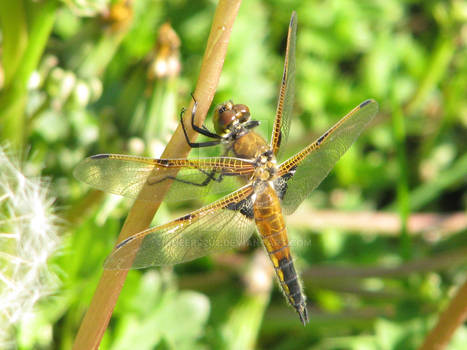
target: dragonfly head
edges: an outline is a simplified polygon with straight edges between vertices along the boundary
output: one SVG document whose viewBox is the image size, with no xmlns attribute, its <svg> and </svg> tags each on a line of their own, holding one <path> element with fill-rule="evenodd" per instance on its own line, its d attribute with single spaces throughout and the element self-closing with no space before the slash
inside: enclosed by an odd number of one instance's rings
<svg viewBox="0 0 467 350">
<path fill-rule="evenodd" d="M 235 104 L 231 101 L 228 101 L 216 107 L 214 114 L 213 121 L 216 132 L 220 135 L 230 132 L 234 131 L 235 128 L 240 127 L 249 121 L 251 116 L 249 109 L 246 105 L 240 104 Z"/>
</svg>

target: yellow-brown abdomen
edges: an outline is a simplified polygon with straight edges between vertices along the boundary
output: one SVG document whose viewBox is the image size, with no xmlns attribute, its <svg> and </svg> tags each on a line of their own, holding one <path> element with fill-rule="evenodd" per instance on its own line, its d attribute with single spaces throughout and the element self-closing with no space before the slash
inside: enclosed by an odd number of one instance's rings
<svg viewBox="0 0 467 350">
<path fill-rule="evenodd" d="M 303 323 L 308 322 L 308 317 L 305 298 L 294 266 L 290 251 L 285 223 L 280 204 L 280 201 L 275 190 L 271 185 L 267 185 L 264 189 L 257 194 L 254 205 L 254 215 L 257 227 L 265 247 L 273 264 L 282 289 L 288 301 L 297 311 Z"/>
</svg>

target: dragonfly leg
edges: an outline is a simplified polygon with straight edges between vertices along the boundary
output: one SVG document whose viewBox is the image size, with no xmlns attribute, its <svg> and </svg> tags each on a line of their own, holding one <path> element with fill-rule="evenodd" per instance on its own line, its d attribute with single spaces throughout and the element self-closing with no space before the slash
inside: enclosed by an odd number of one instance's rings
<svg viewBox="0 0 467 350">
<path fill-rule="evenodd" d="M 217 139 L 213 141 L 202 142 L 198 143 L 194 143 L 189 140 L 183 118 L 185 112 L 183 108 L 180 114 L 180 119 L 185 138 L 190 147 L 195 148 L 208 147 L 220 144 L 221 142 L 221 136 L 218 135 L 208 130 L 206 126 L 202 125 L 202 127 L 195 125 L 194 120 L 198 104 L 192 93 L 192 96 L 194 103 L 191 113 L 191 125 L 194 131 L 198 132 L 198 133 L 210 138 Z"/>
<path fill-rule="evenodd" d="M 206 175 L 206 179 L 205 179 L 200 183 L 198 183 L 178 178 L 175 176 L 171 176 L 169 175 L 157 181 L 150 181 L 148 178 L 148 182 L 151 186 L 152 185 L 168 180 L 172 180 L 195 186 L 202 187 L 206 186 L 212 181 L 221 182 L 223 178 L 224 174 L 220 174 L 217 178 L 215 175 L 215 171 L 209 172 L 204 171 L 200 169 L 198 169 L 200 172 Z"/>
</svg>

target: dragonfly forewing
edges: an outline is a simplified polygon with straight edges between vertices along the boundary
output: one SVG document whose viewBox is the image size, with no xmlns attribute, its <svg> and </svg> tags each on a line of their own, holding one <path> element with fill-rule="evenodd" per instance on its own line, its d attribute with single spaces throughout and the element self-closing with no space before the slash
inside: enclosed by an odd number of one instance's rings
<svg viewBox="0 0 467 350">
<path fill-rule="evenodd" d="M 276 115 L 273 128 L 271 140 L 271 146 L 274 153 L 279 157 L 282 155 L 287 143 L 289 133 L 295 93 L 295 60 L 296 42 L 297 18 L 295 10 L 292 14 L 288 29 L 287 44 L 283 72 L 276 111 Z"/>
<path fill-rule="evenodd" d="M 97 189 L 131 198 L 158 202 L 159 198 L 154 198 L 151 191 L 142 191 L 144 186 L 157 186 L 173 180 L 171 187 L 163 200 L 167 202 L 171 202 L 192 199 L 200 199 L 211 193 L 227 193 L 233 188 L 238 187 L 237 176 L 248 176 L 253 170 L 253 166 L 250 161 L 227 157 L 203 158 L 193 160 L 179 159 L 158 159 L 121 155 L 106 154 L 90 157 L 79 163 L 74 172 L 75 177 Z"/>
<path fill-rule="evenodd" d="M 282 186 L 283 192 L 281 195 L 284 213 L 288 215 L 294 212 L 303 201 L 322 181 L 328 174 L 338 160 L 349 148 L 376 114 L 378 110 L 378 104 L 373 100 L 366 100 L 356 107 L 314 142 L 298 153 L 284 162 L 279 167 L 279 176 L 283 177 L 280 181 L 285 181 L 286 185 Z"/>
</svg>

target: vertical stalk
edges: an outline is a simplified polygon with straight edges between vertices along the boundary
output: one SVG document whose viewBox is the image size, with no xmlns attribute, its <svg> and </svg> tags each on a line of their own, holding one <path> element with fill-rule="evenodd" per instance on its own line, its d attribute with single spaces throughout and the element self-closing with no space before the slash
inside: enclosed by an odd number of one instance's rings
<svg viewBox="0 0 467 350">
<path fill-rule="evenodd" d="M 56 10 L 58 6 L 58 2 L 54 0 L 47 0 L 38 2 L 29 0 L 19 0 L 17 1 L 0 1 L 0 21 L 3 37 L 3 48 L 2 63 L 5 74 L 5 82 L 0 94 L 0 132 L 0 137 L 9 141 L 15 148 L 22 149 L 25 141 L 25 108 L 27 100 L 27 85 L 30 75 L 36 67 L 42 54 L 54 23 Z"/>
<path fill-rule="evenodd" d="M 403 113 L 393 92 L 392 103 L 392 108 L 393 112 L 392 117 L 392 121 L 393 135 L 397 153 L 398 170 L 399 178 L 397 184 L 397 206 L 401 223 L 400 245 L 401 249 L 401 254 L 405 260 L 409 260 L 411 256 L 411 239 L 408 233 L 407 225 L 410 214 L 410 205 L 409 198 L 407 165 L 405 137 L 406 137 Z"/>
<path fill-rule="evenodd" d="M 203 121 L 214 96 L 221 72 L 226 53 L 231 31 L 242 0 L 220 0 L 216 10 L 203 60 L 199 77 L 194 94 L 198 100 L 197 124 Z M 74 344 L 73 349 L 97 349 L 107 326 L 128 272 L 127 270 L 104 270 L 88 310 L 82 322 Z M 148 227 L 160 204 L 136 200 L 124 224 L 117 241 L 120 242 L 131 235 Z M 169 142 L 162 156 L 164 158 L 185 158 L 190 150 L 186 142 L 180 124 Z M 164 186 L 150 186 L 143 188 L 142 192 L 148 192 L 161 200 L 171 184 Z M 189 136 L 192 141 L 196 138 L 196 133 L 190 129 Z"/>
<path fill-rule="evenodd" d="M 467 318 L 467 281 L 465 281 L 449 304 L 446 310 L 440 316 L 436 325 L 427 336 L 424 342 L 418 350 L 441 350 L 446 348 L 456 329 L 460 327 Z"/>
</svg>

